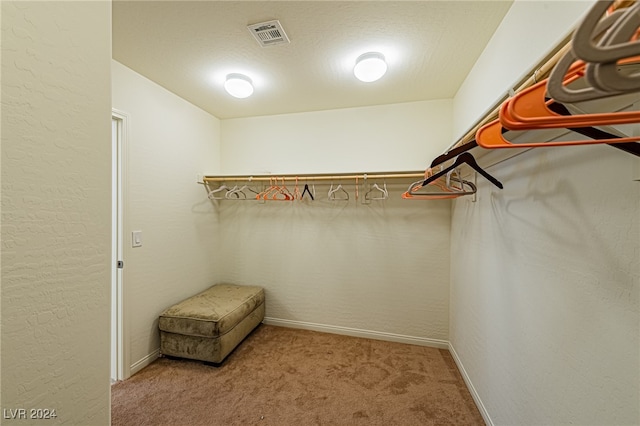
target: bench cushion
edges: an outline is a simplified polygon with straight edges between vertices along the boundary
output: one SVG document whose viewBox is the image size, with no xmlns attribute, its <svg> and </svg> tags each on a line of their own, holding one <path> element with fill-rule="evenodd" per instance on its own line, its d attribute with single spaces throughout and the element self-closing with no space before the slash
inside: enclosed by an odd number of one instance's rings
<svg viewBox="0 0 640 426">
<path fill-rule="evenodd" d="M 205 337 L 216 337 L 226 334 L 264 302 L 264 290 L 257 286 L 243 286 L 227 284 L 218 284 L 167 309 L 160 315 L 159 322 L 160 330 L 182 335 Z"/>
<path fill-rule="evenodd" d="M 161 354 L 216 363 L 221 363 L 255 327 L 261 323 L 265 316 L 264 289 L 256 286 L 242 286 L 227 284 L 218 284 L 201 293 L 183 301 L 165 310 L 160 316 L 159 321 Z"/>
</svg>

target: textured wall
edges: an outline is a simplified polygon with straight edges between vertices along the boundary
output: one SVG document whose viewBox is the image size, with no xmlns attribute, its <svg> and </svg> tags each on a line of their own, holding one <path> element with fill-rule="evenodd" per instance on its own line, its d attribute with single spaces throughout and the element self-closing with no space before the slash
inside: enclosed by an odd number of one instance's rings
<svg viewBox="0 0 640 426">
<path fill-rule="evenodd" d="M 222 246 L 220 268 L 222 279 L 230 282 L 263 285 L 266 291 L 267 317 L 276 319 L 398 335 L 421 339 L 448 340 L 449 270 L 449 236 L 450 204 L 448 200 L 435 202 L 402 200 L 399 196 L 409 184 L 394 184 L 390 199 L 361 205 L 362 198 L 356 202 L 353 181 L 347 184 L 351 199 L 347 201 L 327 201 L 328 185 L 316 185 L 316 201 L 291 202 L 219 201 Z"/>
<path fill-rule="evenodd" d="M 515 0 L 509 11 L 455 96 L 453 106 L 453 135 L 456 139 L 463 135 L 473 124 L 524 77 L 529 77 L 531 69 L 548 54 L 551 48 L 559 43 L 593 4 L 594 0 L 569 1 L 549 0 L 540 1 L 522 0 Z"/>
<path fill-rule="evenodd" d="M 326 201 L 328 185 L 316 185 L 320 200 L 309 204 L 218 201 L 221 227 L 220 277 L 233 282 L 264 285 L 267 293 L 267 316 L 274 319 L 401 335 L 425 339 L 448 339 L 449 202 L 404 201 L 399 198 L 410 182 L 395 184 L 391 200 L 364 205 L 355 202 L 354 182 L 348 182 L 352 198 L 349 203 Z M 371 107 L 227 120 L 222 120 L 222 168 L 225 174 L 368 172 L 391 170 L 424 170 L 426 161 L 438 155 L 451 138 L 451 100 L 438 100 Z"/>
<path fill-rule="evenodd" d="M 125 244 L 123 285 L 125 289 L 125 337 L 129 350 L 124 354 L 130 365 L 135 366 L 159 349 L 158 314 L 167 307 L 213 284 L 216 277 L 217 215 L 208 200 L 203 186 L 196 184 L 197 175 L 202 172 L 215 173 L 219 172 L 219 120 L 113 60 L 112 65 L 113 107 L 129 115 L 129 144 L 124 148 L 126 176 L 124 223 Z M 143 234 L 143 247 L 131 248 L 131 234 L 132 230 L 141 230 Z"/>
<path fill-rule="evenodd" d="M 584 425 L 628 425 L 640 423 L 640 349 L 639 304 L 640 280 L 640 183 L 632 180 L 638 159 L 607 146 L 536 149 L 489 169 L 506 187 L 500 191 L 481 183 L 477 203 L 464 200 L 455 201 L 452 218 L 451 317 L 450 340 L 492 420 L 497 425 L 579 424 Z"/>
<path fill-rule="evenodd" d="M 377 106 L 226 120 L 222 120 L 222 170 L 225 174 L 298 173 L 321 173 L 370 171 L 425 170 L 427 162 L 441 153 L 451 141 L 451 99 Z"/>
<path fill-rule="evenodd" d="M 109 2 L 2 2 L 2 236 L 2 409 L 9 410 L 25 409 L 26 420 L 7 420 L 3 410 L 3 424 L 109 424 L 109 410 L 110 188 L 110 59 L 111 11 Z M 30 409 L 56 409 L 56 420 L 30 419 Z"/>
</svg>

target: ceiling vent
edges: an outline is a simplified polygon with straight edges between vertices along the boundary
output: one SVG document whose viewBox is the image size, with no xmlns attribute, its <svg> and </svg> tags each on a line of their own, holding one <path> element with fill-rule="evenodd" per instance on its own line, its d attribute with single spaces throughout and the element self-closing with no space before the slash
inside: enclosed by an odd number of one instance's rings
<svg viewBox="0 0 640 426">
<path fill-rule="evenodd" d="M 289 44 L 290 41 L 280 23 L 277 19 L 276 20 L 249 25 L 248 29 L 261 46 L 265 47 L 280 44 Z"/>
</svg>

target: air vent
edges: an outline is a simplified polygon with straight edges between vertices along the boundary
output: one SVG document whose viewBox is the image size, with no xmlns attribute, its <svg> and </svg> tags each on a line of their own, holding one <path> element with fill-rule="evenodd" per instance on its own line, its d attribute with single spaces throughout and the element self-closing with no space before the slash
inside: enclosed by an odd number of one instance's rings
<svg viewBox="0 0 640 426">
<path fill-rule="evenodd" d="M 261 46 L 265 47 L 280 44 L 286 44 L 290 43 L 289 39 L 287 36 L 278 20 L 274 20 L 266 22 L 249 25 L 248 29 Z"/>
</svg>

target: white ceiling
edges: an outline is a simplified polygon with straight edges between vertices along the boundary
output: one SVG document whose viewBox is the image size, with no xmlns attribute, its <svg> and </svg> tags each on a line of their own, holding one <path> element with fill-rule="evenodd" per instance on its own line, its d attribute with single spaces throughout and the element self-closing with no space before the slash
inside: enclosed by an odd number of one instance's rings
<svg viewBox="0 0 640 426">
<path fill-rule="evenodd" d="M 396 103 L 453 97 L 511 5 L 512 1 L 487 1 L 190 1 L 113 1 L 113 58 L 215 116 L 222 119 Z M 352 70 L 356 58 L 367 51 L 379 51 L 386 56 L 389 68 L 387 74 L 378 82 L 364 83 L 354 78 Z M 291 40 L 291 44 L 261 47 L 246 29 L 248 24 L 278 19 Z M 245 99 L 237 99 L 227 95 L 222 86 L 226 75 L 233 72 L 245 73 L 254 81 L 255 95 Z"/>
</svg>

